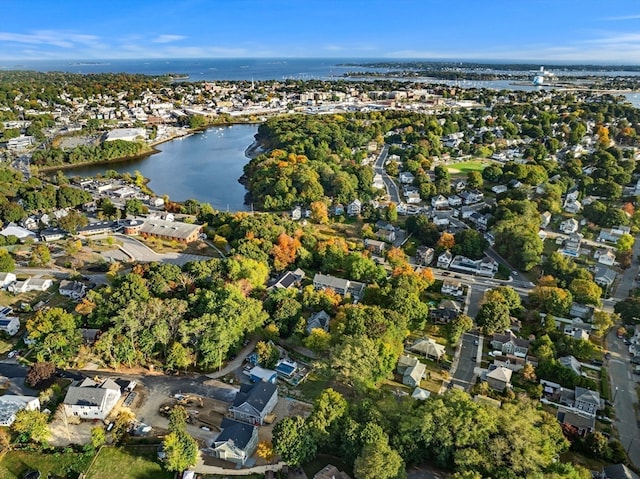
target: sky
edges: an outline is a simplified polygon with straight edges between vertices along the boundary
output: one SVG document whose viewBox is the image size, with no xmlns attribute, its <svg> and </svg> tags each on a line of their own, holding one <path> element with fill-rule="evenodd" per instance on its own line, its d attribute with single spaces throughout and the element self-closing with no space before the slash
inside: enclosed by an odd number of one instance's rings
<svg viewBox="0 0 640 479">
<path fill-rule="evenodd" d="M 0 23 L 0 59 L 20 60 L 43 59 L 238 58 L 312 58 L 441 59 L 612 63 L 640 65 L 640 0 L 319 0 L 2 0 Z"/>
</svg>

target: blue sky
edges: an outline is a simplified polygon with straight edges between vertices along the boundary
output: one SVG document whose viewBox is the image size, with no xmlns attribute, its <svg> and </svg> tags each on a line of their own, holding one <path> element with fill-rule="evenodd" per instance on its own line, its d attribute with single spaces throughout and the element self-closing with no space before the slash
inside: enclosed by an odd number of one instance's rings
<svg viewBox="0 0 640 479">
<path fill-rule="evenodd" d="M 182 58 L 187 57 L 207 58 L 312 57 L 337 58 L 440 58 L 512 60 L 522 61 L 533 60 L 640 64 L 640 0 L 453 0 L 174 0 L 3 0 L 0 21 L 0 59 L 40 59 Z"/>
</svg>

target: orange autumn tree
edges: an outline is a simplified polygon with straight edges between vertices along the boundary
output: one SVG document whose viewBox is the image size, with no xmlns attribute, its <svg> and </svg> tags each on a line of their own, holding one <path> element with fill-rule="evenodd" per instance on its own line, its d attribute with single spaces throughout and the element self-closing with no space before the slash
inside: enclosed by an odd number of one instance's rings
<svg viewBox="0 0 640 479">
<path fill-rule="evenodd" d="M 437 243 L 437 246 L 446 249 L 452 249 L 455 245 L 455 238 L 453 234 L 445 232 L 443 232 L 440 237 Z"/>
<path fill-rule="evenodd" d="M 283 270 L 288 266 L 295 261 L 298 250 L 301 246 L 300 239 L 302 232 L 301 230 L 297 230 L 293 237 L 283 232 L 278 237 L 275 244 L 272 249 L 271 253 L 274 259 L 274 268 L 279 271 Z"/>
</svg>

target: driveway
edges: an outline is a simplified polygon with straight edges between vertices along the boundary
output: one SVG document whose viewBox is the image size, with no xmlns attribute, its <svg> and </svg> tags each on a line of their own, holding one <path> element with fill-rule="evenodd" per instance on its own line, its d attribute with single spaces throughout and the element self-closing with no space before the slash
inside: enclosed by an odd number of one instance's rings
<svg viewBox="0 0 640 479">
<path fill-rule="evenodd" d="M 131 260 L 141 262 L 159 262 L 175 264 L 181 266 L 189 262 L 198 261 L 205 261 L 212 258 L 207 256 L 173 252 L 162 254 L 157 253 L 135 238 L 123 235 L 116 235 L 118 239 L 122 244 L 118 250 L 102 253 L 105 257 L 120 261 L 126 261 Z"/>
</svg>

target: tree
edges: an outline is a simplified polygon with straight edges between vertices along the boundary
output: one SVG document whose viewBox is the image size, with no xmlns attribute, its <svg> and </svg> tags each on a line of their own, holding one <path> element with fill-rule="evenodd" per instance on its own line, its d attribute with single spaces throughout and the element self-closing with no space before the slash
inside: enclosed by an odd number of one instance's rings
<svg viewBox="0 0 640 479">
<path fill-rule="evenodd" d="M 614 326 L 615 323 L 612 317 L 612 315 L 604 311 L 596 311 L 593 316 L 593 324 L 595 327 L 597 336 L 601 337 L 604 336 L 609 329 Z"/>
<path fill-rule="evenodd" d="M 320 328 L 313 328 L 310 333 L 309 336 L 304 339 L 304 343 L 305 347 L 318 354 L 326 351 L 330 348 L 331 337 L 330 333 Z"/>
<path fill-rule="evenodd" d="M 62 217 L 57 220 L 59 227 L 66 231 L 70 232 L 71 234 L 75 234 L 79 228 L 86 226 L 88 224 L 88 220 L 86 216 L 80 212 L 76 210 L 70 210 L 66 216 Z"/>
<path fill-rule="evenodd" d="M 259 341 L 256 345 L 255 349 L 258 356 L 258 359 L 261 366 L 268 369 L 274 369 L 280 356 L 280 352 L 278 348 L 272 344 L 263 341 Z"/>
<path fill-rule="evenodd" d="M 50 362 L 36 362 L 30 366 L 27 372 L 26 381 L 29 386 L 33 388 L 39 388 L 40 385 L 48 380 L 52 377 L 56 370 L 56 368 L 54 364 Z"/>
<path fill-rule="evenodd" d="M 456 241 L 454 235 L 450 233 L 444 232 L 443 232 L 440 237 L 437 243 L 437 246 L 444 249 L 452 249 L 455 245 Z"/>
<path fill-rule="evenodd" d="M 7 250 L 0 249 L 0 272 L 13 272 L 15 269 L 15 262 L 13 258 Z"/>
<path fill-rule="evenodd" d="M 74 316 L 60 308 L 50 308 L 52 309 L 38 311 L 34 317 L 28 320 L 26 325 L 29 338 L 37 342 L 34 347 L 38 361 L 48 360 L 58 365 L 64 365 L 67 361 L 76 356 L 81 343 L 81 337 L 80 332 L 77 328 Z"/>
<path fill-rule="evenodd" d="M 534 366 L 529 363 L 526 363 L 523 368 L 521 372 L 524 379 L 530 382 L 536 382 L 536 377 L 535 370 Z"/>
<path fill-rule="evenodd" d="M 44 266 L 48 264 L 51 260 L 51 254 L 47 245 L 43 244 L 38 244 L 32 251 L 31 258 L 29 264 L 31 266 Z"/>
<path fill-rule="evenodd" d="M 474 324 L 472 319 L 469 316 L 461 314 L 455 318 L 447 325 L 446 330 L 447 338 L 448 342 L 452 345 L 456 344 L 459 340 L 462 334 L 472 329 Z"/>
<path fill-rule="evenodd" d="M 574 300 L 580 303 L 599 305 L 602 294 L 602 289 L 593 281 L 582 279 L 574 279 L 569 286 L 569 290 L 572 294 Z"/>
<path fill-rule="evenodd" d="M 452 253 L 456 255 L 462 255 L 474 259 L 479 259 L 483 258 L 485 250 L 489 247 L 489 243 L 480 232 L 470 229 L 464 229 L 455 234 L 455 245 L 452 249 Z"/>
<path fill-rule="evenodd" d="M 112 430 L 112 435 L 114 443 L 118 444 L 122 442 L 126 437 L 128 433 L 131 423 L 135 418 L 134 414 L 128 409 L 121 409 L 118 413 L 114 422 L 114 426 Z"/>
<path fill-rule="evenodd" d="M 105 444 L 106 440 L 106 432 L 103 426 L 99 426 L 91 427 L 91 442 L 92 446 L 96 449 L 100 447 Z"/>
<path fill-rule="evenodd" d="M 573 300 L 573 298 L 570 292 L 562 288 L 547 286 L 537 286 L 530 292 L 529 296 L 530 300 L 535 304 L 543 311 L 563 318 L 569 311 Z"/>
<path fill-rule="evenodd" d="M 375 442 L 365 444 L 359 457 L 355 460 L 354 467 L 354 474 L 356 479 L 390 479 L 397 478 L 404 469 L 404 463 L 398 452 L 394 450 L 390 447 L 386 438 Z"/>
<path fill-rule="evenodd" d="M 135 199 L 130 199 L 125 202 L 125 212 L 130 215 L 139 216 L 148 213 L 148 208 L 144 205 L 142 201 L 134 198 Z"/>
<path fill-rule="evenodd" d="M 186 410 L 181 406 L 176 406 L 171 411 L 169 419 L 169 426 L 170 434 L 165 437 L 163 444 L 165 455 L 165 466 L 170 471 L 181 472 L 196 464 L 198 457 L 198 445 L 195 439 L 186 432 L 186 420 L 188 415 Z"/>
<path fill-rule="evenodd" d="M 273 429 L 273 445 L 274 449 L 281 457 L 285 462 L 292 466 L 298 466 L 308 461 L 315 456 L 317 447 L 315 440 L 303 418 L 299 416 L 293 417 L 284 417 Z"/>
<path fill-rule="evenodd" d="M 633 236 L 627 233 L 624 233 L 618 240 L 617 245 L 618 251 L 627 251 L 632 249 L 635 240 Z"/>
<path fill-rule="evenodd" d="M 485 334 L 490 335 L 496 332 L 505 330 L 509 328 L 511 323 L 509 309 L 505 302 L 497 301 L 492 301 L 490 302 L 485 302 L 481 307 L 476 317 L 477 324 L 482 327 Z"/>
<path fill-rule="evenodd" d="M 347 402 L 341 394 L 330 388 L 323 390 L 320 396 L 316 399 L 312 413 L 307 422 L 310 429 L 319 442 L 328 438 L 332 426 L 346 414 L 348 406 Z"/>
<path fill-rule="evenodd" d="M 467 175 L 467 184 L 469 188 L 474 189 L 479 189 L 483 187 L 483 179 L 482 174 L 478 171 L 470 171 Z"/>
<path fill-rule="evenodd" d="M 259 442 L 257 446 L 256 453 L 257 456 L 262 458 L 269 464 L 274 458 L 276 454 L 272 442 L 264 440 Z"/>
<path fill-rule="evenodd" d="M 311 220 L 319 224 L 327 224 L 329 221 L 327 205 L 321 201 L 316 201 L 311 203 L 310 207 L 311 211 Z"/>
<path fill-rule="evenodd" d="M 16 413 L 15 419 L 11 427 L 14 432 L 18 435 L 18 442 L 30 442 L 46 444 L 50 436 L 46 414 L 36 410 L 30 410 L 22 409 Z"/>
<path fill-rule="evenodd" d="M 186 370 L 194 361 L 192 351 L 178 342 L 174 342 L 169 351 L 165 364 L 169 369 L 182 370 Z"/>
</svg>

